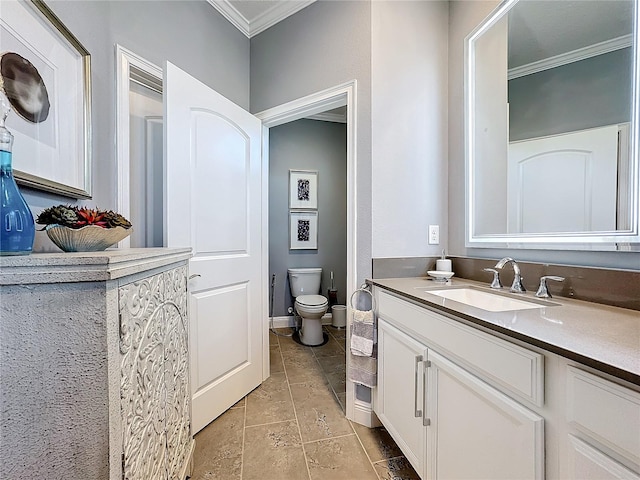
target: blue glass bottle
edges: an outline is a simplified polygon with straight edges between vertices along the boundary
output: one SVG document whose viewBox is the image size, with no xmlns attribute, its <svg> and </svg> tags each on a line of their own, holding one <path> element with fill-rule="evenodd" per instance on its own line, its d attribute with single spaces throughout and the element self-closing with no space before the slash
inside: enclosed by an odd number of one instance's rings
<svg viewBox="0 0 640 480">
<path fill-rule="evenodd" d="M 31 211 L 19 190 L 12 173 L 12 152 L 13 136 L 4 126 L 4 121 L 0 126 L 0 251 L 0 255 L 27 255 L 31 253 L 35 236 L 35 222 Z"/>
</svg>

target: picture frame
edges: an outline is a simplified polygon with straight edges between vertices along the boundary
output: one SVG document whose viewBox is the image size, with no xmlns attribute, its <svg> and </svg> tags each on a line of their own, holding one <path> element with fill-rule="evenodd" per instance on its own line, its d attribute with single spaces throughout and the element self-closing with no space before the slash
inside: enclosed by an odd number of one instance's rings
<svg viewBox="0 0 640 480">
<path fill-rule="evenodd" d="M 30 122 L 12 110 L 7 118 L 6 125 L 14 136 L 12 163 L 14 177 L 18 184 L 76 199 L 92 198 L 91 171 L 91 69 L 90 54 L 42 0 L 22 0 L 3 3 L 0 21 L 0 42 L 3 52 L 17 53 L 32 64 L 44 83 L 50 104 L 48 116 L 38 124 Z"/>
<path fill-rule="evenodd" d="M 290 211 L 290 250 L 317 250 L 318 218 L 318 211 Z"/>
<path fill-rule="evenodd" d="M 306 170 L 295 170 L 291 169 L 289 172 L 289 205 L 290 209 L 318 210 L 318 171 Z"/>
</svg>

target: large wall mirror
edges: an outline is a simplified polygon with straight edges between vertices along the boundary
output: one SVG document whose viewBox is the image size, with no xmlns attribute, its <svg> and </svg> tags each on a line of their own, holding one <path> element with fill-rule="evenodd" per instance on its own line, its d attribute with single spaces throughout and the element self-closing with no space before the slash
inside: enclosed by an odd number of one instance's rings
<svg viewBox="0 0 640 480">
<path fill-rule="evenodd" d="M 638 143 L 638 0 L 588 0 L 582 1 L 506 0 L 466 38 L 466 69 L 465 128 L 467 173 L 467 246 L 610 250 L 640 250 Z"/>
</svg>

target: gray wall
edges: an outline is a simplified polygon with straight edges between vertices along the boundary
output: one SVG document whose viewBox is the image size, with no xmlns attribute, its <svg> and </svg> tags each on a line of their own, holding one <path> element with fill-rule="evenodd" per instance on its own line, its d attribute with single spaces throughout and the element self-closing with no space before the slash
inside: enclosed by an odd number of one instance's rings
<svg viewBox="0 0 640 480">
<path fill-rule="evenodd" d="M 347 220 L 346 183 L 346 124 L 302 119 L 270 129 L 269 150 L 269 273 L 277 276 L 274 298 L 273 316 L 287 316 L 287 308 L 293 305 L 286 269 L 293 267 L 319 267 L 323 269 L 321 293 L 326 296 L 330 283 L 330 271 L 334 272 L 335 285 L 338 291 L 338 304 L 346 304 L 347 249 L 346 224 Z M 289 169 L 318 170 L 318 250 L 289 250 Z"/>
<path fill-rule="evenodd" d="M 90 52 L 92 67 L 92 114 L 93 199 L 82 203 L 107 208 L 115 208 L 117 180 L 115 138 L 115 43 L 119 44 L 159 66 L 163 66 L 167 59 L 244 108 L 249 107 L 249 40 L 205 1 L 142 1 L 52 0 L 46 2 L 66 26 Z M 28 203 L 35 212 L 54 204 L 69 203 L 71 199 L 24 189 Z"/>
<path fill-rule="evenodd" d="M 508 84 L 509 112 L 509 140 L 513 141 L 581 130 L 631 121 L 632 90 L 632 49 L 628 47 L 623 49 L 593 57 L 511 80 Z"/>
<path fill-rule="evenodd" d="M 499 4 L 498 0 L 450 1 L 449 32 L 449 169 L 448 185 L 449 251 L 452 255 L 467 256 L 481 258 L 499 258 L 508 255 L 523 261 L 629 269 L 640 269 L 640 252 L 606 252 L 522 249 L 482 249 L 465 247 L 465 192 L 464 111 L 464 38 Z"/>
<path fill-rule="evenodd" d="M 251 39 L 251 111 L 255 113 L 352 80 L 357 79 L 357 105 L 358 127 L 356 144 L 357 154 L 357 263 L 356 282 L 371 276 L 371 3 L 362 1 L 321 1 L 314 3 L 297 13 Z"/>
</svg>

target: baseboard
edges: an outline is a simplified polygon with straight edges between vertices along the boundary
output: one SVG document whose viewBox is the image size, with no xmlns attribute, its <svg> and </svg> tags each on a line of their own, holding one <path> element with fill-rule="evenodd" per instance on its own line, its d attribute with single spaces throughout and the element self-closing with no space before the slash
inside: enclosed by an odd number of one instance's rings
<svg viewBox="0 0 640 480">
<path fill-rule="evenodd" d="M 285 316 L 273 317 L 273 328 L 287 328 L 294 327 L 296 324 L 294 315 L 289 316 Z M 326 313 L 322 318 L 322 325 L 332 325 L 332 313 Z"/>
<path fill-rule="evenodd" d="M 272 324 L 274 328 L 284 328 L 291 327 L 295 326 L 294 316 L 280 316 L 278 317 L 273 317 L 273 322 Z"/>
<path fill-rule="evenodd" d="M 354 401 L 353 416 L 352 421 L 359 424 L 366 426 L 370 428 L 374 428 L 380 426 L 381 424 L 379 420 L 373 411 L 371 403 L 362 402 L 356 399 Z"/>
</svg>

